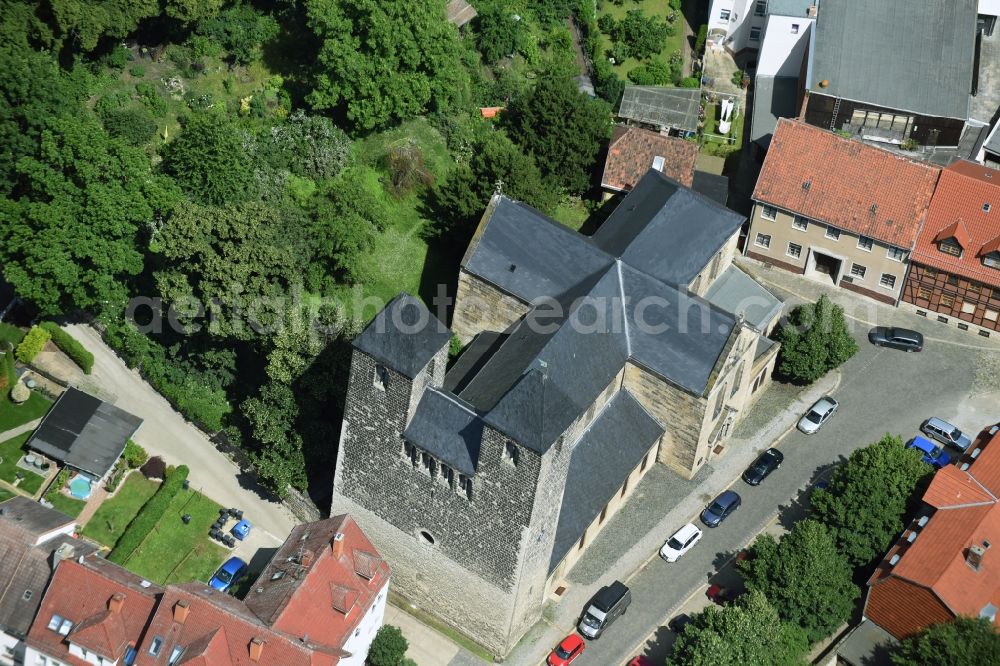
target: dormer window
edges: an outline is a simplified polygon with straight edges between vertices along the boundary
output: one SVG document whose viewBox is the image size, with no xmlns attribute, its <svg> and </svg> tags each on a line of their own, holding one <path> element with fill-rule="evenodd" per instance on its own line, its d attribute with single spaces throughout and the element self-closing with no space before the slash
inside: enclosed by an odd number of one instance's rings
<svg viewBox="0 0 1000 666">
<path fill-rule="evenodd" d="M 986 266 L 996 269 L 1000 269 L 1000 251 L 996 251 L 985 255 L 982 259 L 982 263 Z"/>
<path fill-rule="evenodd" d="M 953 238 L 948 238 L 940 241 L 938 244 L 939 251 L 957 257 L 961 257 L 963 252 L 961 245 Z"/>
<path fill-rule="evenodd" d="M 184 652 L 184 647 L 178 646 L 174 647 L 170 654 L 168 661 L 168 666 L 173 666 L 177 664 Z"/>
</svg>

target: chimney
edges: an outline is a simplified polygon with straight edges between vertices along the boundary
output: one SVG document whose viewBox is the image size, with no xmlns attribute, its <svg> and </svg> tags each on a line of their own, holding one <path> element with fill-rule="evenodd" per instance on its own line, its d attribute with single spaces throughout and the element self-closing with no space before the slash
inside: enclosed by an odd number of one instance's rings
<svg viewBox="0 0 1000 666">
<path fill-rule="evenodd" d="M 818 9 L 817 5 L 813 4 L 807 8 L 807 17 L 815 18 L 818 13 Z"/>
<path fill-rule="evenodd" d="M 249 648 L 249 657 L 252 662 L 259 662 L 261 658 L 264 645 L 264 639 L 256 637 L 250 641 Z"/>
<path fill-rule="evenodd" d="M 338 532 L 334 534 L 332 541 L 332 554 L 335 559 L 339 559 L 343 553 L 343 547 L 344 533 Z"/>
<path fill-rule="evenodd" d="M 69 543 L 62 543 L 53 553 L 53 570 L 57 567 L 61 561 L 72 559 L 75 553 L 75 549 L 73 545 Z"/>
<path fill-rule="evenodd" d="M 969 549 L 966 558 L 967 563 L 974 571 L 979 571 L 981 567 L 983 558 L 985 554 L 986 550 L 983 546 L 974 543 Z"/>
<path fill-rule="evenodd" d="M 182 599 L 177 601 L 174 606 L 173 615 L 174 622 L 183 625 L 187 618 L 190 610 L 188 601 Z"/>
<path fill-rule="evenodd" d="M 117 592 L 109 599 L 108 608 L 113 614 L 119 614 L 122 610 L 124 604 L 125 596 L 123 593 Z"/>
<path fill-rule="evenodd" d="M 314 555 L 313 551 L 307 549 L 302 552 L 301 561 L 301 567 L 310 567 L 314 560 Z"/>
</svg>

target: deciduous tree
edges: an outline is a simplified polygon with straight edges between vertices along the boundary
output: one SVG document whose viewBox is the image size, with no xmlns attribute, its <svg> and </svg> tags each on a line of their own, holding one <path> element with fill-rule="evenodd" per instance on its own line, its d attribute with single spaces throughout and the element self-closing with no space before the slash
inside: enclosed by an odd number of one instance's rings
<svg viewBox="0 0 1000 666">
<path fill-rule="evenodd" d="M 425 0 L 418 2 L 403 0 L 306 0 L 308 24 L 322 43 L 318 56 L 314 87 L 308 98 L 314 108 L 341 110 L 355 129 L 366 131 L 417 115 L 423 112 L 448 109 L 467 83 L 467 75 L 461 65 L 456 29 L 445 19 L 445 0 Z"/>
<path fill-rule="evenodd" d="M 825 294 L 814 304 L 805 303 L 796 307 L 778 331 L 776 338 L 781 345 L 777 371 L 794 382 L 808 384 L 813 382 L 831 370 L 841 365 L 858 352 L 858 346 L 848 330 L 842 307 L 831 302 Z"/>
<path fill-rule="evenodd" d="M 730 605 L 722 608 L 710 607 L 696 615 L 677 638 L 667 664 L 677 666 L 788 666 L 801 663 L 809 644 L 801 628 L 781 621 L 776 610 L 761 592 L 751 591 Z"/>
<path fill-rule="evenodd" d="M 392 625 L 383 625 L 379 630 L 369 649 L 368 660 L 371 666 L 400 666 L 405 658 L 405 653 L 408 647 L 408 642 L 399 628 Z"/>
<path fill-rule="evenodd" d="M 922 461 L 920 453 L 912 449 L 906 449 L 900 437 L 886 434 L 882 439 L 852 453 L 846 462 L 835 469 L 826 488 L 815 489 L 810 500 L 810 516 L 827 527 L 839 552 L 843 553 L 852 567 L 865 566 L 883 555 L 904 526 L 904 519 L 919 497 L 922 481 L 929 478 L 932 472 L 931 467 Z"/>
<path fill-rule="evenodd" d="M 207 204 L 220 205 L 242 201 L 253 197 L 253 179 L 249 157 L 243 147 L 243 138 L 234 123 L 223 114 L 202 111 L 188 118 L 179 136 L 163 149 L 164 168 L 193 200 Z"/>
<path fill-rule="evenodd" d="M 890 649 L 890 657 L 896 666 L 925 666 L 929 664 L 946 664 L 950 666 L 980 666 L 1000 663 L 1000 636 L 992 622 L 984 618 L 960 618 L 948 623 L 933 625 L 918 634 L 905 639 Z"/>
<path fill-rule="evenodd" d="M 759 536 L 750 550 L 750 556 L 738 564 L 748 589 L 762 592 L 774 606 L 782 620 L 800 626 L 812 643 L 828 636 L 849 618 L 859 591 L 852 581 L 852 571 L 845 557 L 836 550 L 833 539 L 823 524 L 813 520 L 805 520 L 795 524 L 791 531 L 778 542 L 769 533 Z"/>
<path fill-rule="evenodd" d="M 534 156 L 543 175 L 551 177 L 572 193 L 582 193 L 591 182 L 592 170 L 601 149 L 611 134 L 611 115 L 609 106 L 603 101 L 590 99 L 578 90 L 576 83 L 568 77 L 547 74 L 540 78 L 535 87 L 514 100 L 505 116 L 505 123 L 513 140 Z"/>
<path fill-rule="evenodd" d="M 501 59 L 513 53 L 516 48 L 520 21 L 514 19 L 514 11 L 502 5 L 491 5 L 480 11 L 474 24 L 477 32 L 477 45 L 486 63 L 492 65 Z"/>
</svg>

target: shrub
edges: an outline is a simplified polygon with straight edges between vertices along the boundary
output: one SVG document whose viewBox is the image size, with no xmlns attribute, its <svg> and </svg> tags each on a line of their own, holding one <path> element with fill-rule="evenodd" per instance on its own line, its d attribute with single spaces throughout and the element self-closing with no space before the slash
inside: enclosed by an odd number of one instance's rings
<svg viewBox="0 0 1000 666">
<path fill-rule="evenodd" d="M 700 81 L 698 77 L 687 77 L 682 79 L 678 82 L 678 86 L 682 88 L 698 88 L 700 85 Z"/>
<path fill-rule="evenodd" d="M 53 322 L 44 322 L 38 325 L 50 334 L 52 342 L 87 374 L 91 373 L 95 357 L 79 342 L 57 324 Z"/>
<path fill-rule="evenodd" d="M 122 565 L 127 561 L 158 523 L 187 478 L 189 469 L 182 464 L 171 473 L 152 497 L 146 502 L 118 540 L 108 557 L 109 561 Z"/>
<path fill-rule="evenodd" d="M 378 631 L 369 649 L 368 662 L 371 666 L 401 666 L 408 646 L 408 642 L 399 628 L 392 625 L 383 625 Z"/>
<path fill-rule="evenodd" d="M 116 464 L 108 478 L 105 484 L 105 487 L 108 492 L 114 492 L 120 484 L 125 474 L 130 468 L 124 460 L 119 460 Z"/>
<path fill-rule="evenodd" d="M 6 349 L 6 343 L 9 343 L 15 347 L 22 341 L 25 335 L 24 331 L 17 327 L 8 323 L 0 322 L 0 350 Z"/>
<path fill-rule="evenodd" d="M 166 465 L 162 458 L 158 456 L 156 456 L 149 459 L 146 463 L 141 466 L 140 471 L 147 479 L 164 479 L 166 476 Z"/>
<path fill-rule="evenodd" d="M 133 77 L 142 78 L 145 74 L 145 68 L 140 65 L 133 65 L 130 69 L 130 73 Z"/>
<path fill-rule="evenodd" d="M 166 99 L 158 93 L 155 86 L 151 83 L 143 81 L 136 84 L 135 89 L 136 96 L 149 111 L 157 118 L 163 117 L 168 112 L 168 105 Z"/>
<path fill-rule="evenodd" d="M 16 382 L 17 378 L 14 363 L 14 352 L 13 348 L 4 349 L 5 345 L 0 345 L 0 382 L 3 382 L 3 388 L 8 388 L 13 386 Z M 0 392 L 0 396 L 4 395 Z"/>
<path fill-rule="evenodd" d="M 142 146 L 152 139 L 156 132 L 157 126 L 150 111 L 144 107 L 128 108 L 109 111 L 102 115 L 101 119 L 104 127 L 111 136 L 122 139 L 134 146 Z"/>
<path fill-rule="evenodd" d="M 17 348 L 17 359 L 24 363 L 30 363 L 42 350 L 51 337 L 48 331 L 36 326 L 31 329 Z"/>
<path fill-rule="evenodd" d="M 654 60 L 633 69 L 628 74 L 628 79 L 637 85 L 664 85 L 670 83 L 672 79 L 670 68 L 661 60 Z"/>
<path fill-rule="evenodd" d="M 133 469 L 141 467 L 149 460 L 149 455 L 142 447 L 130 439 L 126 443 L 123 454 L 123 458 L 127 464 L 129 468 Z"/>
<path fill-rule="evenodd" d="M 695 54 L 699 54 L 703 52 L 707 38 L 708 27 L 707 24 L 701 24 L 699 28 L 696 39 L 694 50 Z"/>
</svg>

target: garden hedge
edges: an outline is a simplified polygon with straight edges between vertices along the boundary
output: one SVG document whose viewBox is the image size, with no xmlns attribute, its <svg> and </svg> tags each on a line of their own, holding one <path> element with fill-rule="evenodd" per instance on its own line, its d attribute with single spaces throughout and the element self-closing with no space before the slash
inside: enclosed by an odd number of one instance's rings
<svg viewBox="0 0 1000 666">
<path fill-rule="evenodd" d="M 146 502 L 118 540 L 108 557 L 109 561 L 122 565 L 126 562 L 154 528 L 165 513 L 170 504 L 181 488 L 188 475 L 189 471 L 187 466 L 181 465 L 171 472 L 153 496 Z"/>
<path fill-rule="evenodd" d="M 22 363 L 30 363 L 41 352 L 45 345 L 51 338 L 49 332 L 35 325 L 24 338 L 17 348 L 16 356 Z"/>
<path fill-rule="evenodd" d="M 43 322 L 38 326 L 50 334 L 52 342 L 87 374 L 91 373 L 94 361 L 94 357 L 92 353 L 85 349 L 83 345 L 58 325 L 53 322 Z"/>
</svg>

